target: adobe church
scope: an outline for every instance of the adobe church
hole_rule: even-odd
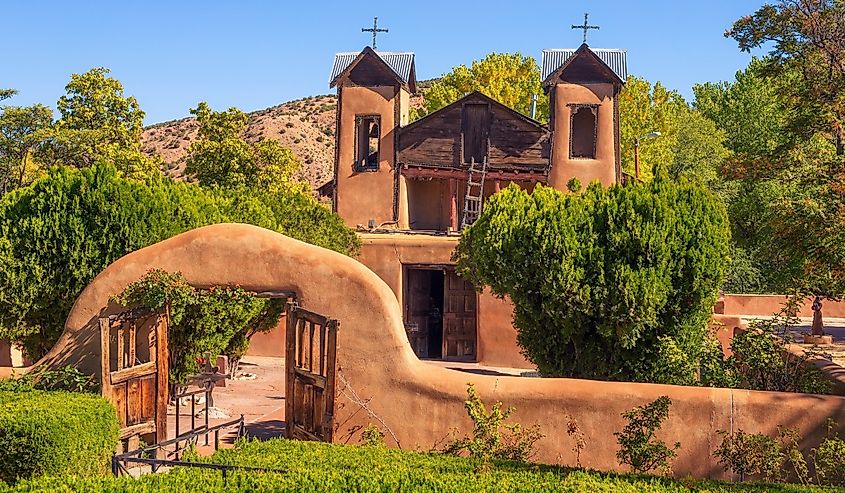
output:
[[[623,180],[620,160],[618,95],[627,77],[625,50],[592,49],[585,43],[576,49],[544,49],[542,61],[543,88],[549,95],[550,124],[544,125],[476,91],[414,122],[409,121],[410,97],[417,89],[414,53],[386,52],[367,47],[360,52],[336,54],[329,83],[338,95],[334,179],[331,186],[333,210],[361,235],[363,245],[359,260],[380,276],[394,291],[403,309],[408,339],[419,358],[476,362],[490,366],[531,368],[518,349],[512,318],[512,305],[486,291],[480,293],[457,275],[451,257],[462,229],[473,222],[489,197],[512,182],[529,191],[539,183],[564,191],[573,176],[585,184],[597,180],[606,186]]]

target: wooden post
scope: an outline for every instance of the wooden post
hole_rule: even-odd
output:
[[[498,193],[501,189],[501,183],[498,179],[494,181],[494,193]]]
[[[295,302],[288,302],[286,306],[286,348],[285,355],[286,377],[285,411],[286,435],[288,439],[294,439],[294,395],[295,389],[294,374],[294,370],[296,358],[297,340],[297,322],[295,314],[295,310],[297,306]]]
[[[635,138],[634,149],[634,158],[635,176],[636,180],[640,180],[639,154],[639,138]]]
[[[457,206],[457,179],[449,179],[450,210],[449,214],[450,226],[450,231],[458,231]]]
[[[157,316],[155,328],[156,357],[155,361],[156,367],[156,410],[155,408],[156,438],[157,442],[160,443],[167,440],[167,407],[169,399],[169,353],[168,336],[170,317],[170,306],[166,305],[162,313]],[[164,450],[159,449],[158,454],[164,454]],[[179,416],[175,417],[178,421]]]

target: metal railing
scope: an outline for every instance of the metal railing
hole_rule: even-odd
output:
[[[176,437],[180,436],[181,407],[180,402],[182,398],[190,397],[191,415],[191,427],[189,434],[201,428],[197,428],[196,423],[196,402],[194,396],[201,394],[205,394],[205,399],[204,428],[208,430],[209,426],[210,395],[213,389],[213,383],[204,388],[192,391],[188,391],[175,395],[175,411],[176,415],[175,430]],[[208,433],[205,433],[205,445],[209,445]]]
[[[212,427],[202,426],[182,435],[178,435],[174,438],[148,447],[141,448],[121,454],[112,455],[112,473],[116,476],[128,473],[127,465],[133,463],[151,466],[153,472],[157,471],[159,467],[164,466],[208,467],[212,464],[181,461],[181,456],[189,443],[196,444],[199,435],[205,434],[207,441],[209,433],[214,435],[214,451],[219,450],[219,442],[220,430],[230,427],[237,426],[237,433],[236,438],[241,438],[244,433],[244,418],[242,414],[240,418],[216,425]],[[224,470],[224,479],[226,475],[225,469],[244,469],[243,467],[216,464],[211,468]],[[154,458],[160,451],[164,451],[169,456],[173,456],[176,460]],[[169,452],[166,448],[174,445],[174,450]],[[271,472],[285,472],[273,470],[262,469]],[[258,470],[259,468],[245,468]]]

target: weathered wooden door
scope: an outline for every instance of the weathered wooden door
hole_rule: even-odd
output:
[[[140,437],[149,445],[165,441],[167,437],[168,371],[168,347],[167,340],[168,318],[166,311],[154,312],[144,309],[135,309],[99,319],[101,342],[101,394],[115,405],[120,422],[120,438],[127,451],[138,449]]]
[[[416,355],[421,358],[429,357],[429,331],[430,302],[432,285],[430,271],[419,269],[408,269],[406,273],[407,287],[404,299],[405,303],[406,330],[410,344]]]
[[[477,294],[472,284],[463,280],[453,269],[448,269],[445,276],[443,328],[443,359],[453,361],[476,361],[477,333]]]
[[[299,307],[296,302],[289,302],[286,306],[287,329],[286,334],[286,408],[285,425],[287,438],[294,439],[332,442],[334,427],[337,333],[339,322]]]

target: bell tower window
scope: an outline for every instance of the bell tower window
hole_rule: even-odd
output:
[[[361,115],[356,117],[355,126],[355,158],[354,170],[359,172],[364,171],[378,171],[379,167],[380,127],[380,115]]]
[[[575,159],[596,159],[597,124],[597,119],[598,105],[586,104],[569,105],[571,110],[570,127],[570,158]]]

